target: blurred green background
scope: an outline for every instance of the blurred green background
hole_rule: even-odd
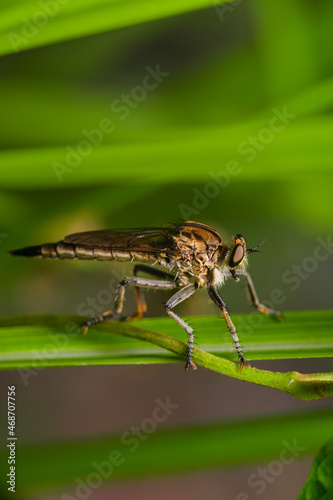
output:
[[[332,52],[333,6],[331,2],[245,0],[209,8],[6,55],[0,59],[1,152],[0,187],[1,315],[42,312],[75,313],[88,296],[97,298],[99,290],[107,288],[113,273],[130,273],[131,265],[108,263],[68,262],[15,259],[6,254],[7,250],[62,239],[65,234],[86,230],[122,227],[160,226],[172,218],[183,217],[212,225],[228,241],[234,233],[243,233],[251,247],[266,239],[260,254],[250,255],[250,267],[260,299],[269,299],[273,289],[282,290],[281,310],[332,309],[332,255],[310,270],[309,256],[313,258],[319,239],[331,238],[333,205],[332,189],[333,141],[333,61]],[[22,442],[116,432],[145,417],[146,406],[160,394],[168,394],[182,405],[172,418],[173,423],[205,420],[305,408],[309,405],[265,388],[253,387],[206,372],[184,375],[181,366],[58,369],[44,371],[27,387],[21,387],[19,401]],[[210,492],[210,498],[220,498],[223,482],[223,498],[233,498],[246,487],[250,468],[231,472],[216,471],[195,476],[105,487],[94,494],[97,500],[114,494],[119,498],[157,496],[162,500],[185,490],[194,499]],[[307,460],[290,466],[271,488],[268,498],[295,498],[307,476],[311,462]],[[257,366],[275,370],[328,371],[330,362],[319,360],[258,362]],[[103,134],[99,144],[89,146],[75,167],[66,165],[68,150],[78,152],[84,139],[100,126],[101,120],[111,120],[114,130]],[[231,312],[250,312],[242,284],[227,283],[221,293]],[[217,313],[203,290],[181,307],[185,315]],[[165,293],[147,294],[150,316],[164,315]],[[153,90],[138,90],[148,73],[157,68],[167,74]],[[294,276],[294,264],[305,274],[296,288],[282,276]],[[2,384],[21,382],[17,372],[4,376]],[[119,113],[119,101],[125,100],[124,94],[132,96],[126,112]],[[135,304],[129,293],[126,306],[130,312]],[[224,186],[216,184],[216,178],[227,180]],[[326,402],[311,403],[311,407],[330,404]],[[287,119],[271,121],[282,113]],[[59,162],[67,168],[59,175]],[[223,330],[220,341],[227,341]]]

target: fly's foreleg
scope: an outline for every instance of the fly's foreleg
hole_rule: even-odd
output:
[[[250,275],[247,271],[238,271],[236,275],[243,276],[246,280],[251,302],[254,307],[260,312],[267,315],[276,316],[277,320],[283,321],[283,317],[281,312],[272,309],[260,303],[259,299],[256,292],[252,279]]]
[[[169,289],[173,289],[178,287],[177,283],[168,281],[161,281],[144,278],[134,277],[129,277],[123,279],[118,286],[118,293],[115,300],[115,305],[113,311],[108,311],[99,316],[96,317],[89,320],[82,325],[82,329],[83,333],[87,332],[89,327],[98,323],[102,322],[106,320],[118,318],[121,313],[122,313],[125,293],[125,288],[127,285],[136,287],[136,288],[159,289],[167,290]]]
[[[225,304],[214,285],[209,282],[207,286],[209,295],[215,304],[219,307],[223,314],[229,330],[232,338],[235,349],[240,361],[239,368],[241,371],[245,363],[246,366],[250,366],[246,360],[241,348],[235,326],[234,326],[227,310]]]
[[[191,296],[197,289],[198,285],[196,284],[190,284],[186,286],[174,294],[166,303],[165,308],[170,317],[171,317],[185,330],[188,335],[188,339],[187,360],[185,367],[186,371],[190,368],[195,369],[197,368],[192,359],[192,355],[194,340],[194,330],[180,317],[174,313],[173,308],[177,305]]]
[[[134,266],[133,274],[136,278],[138,272],[142,272],[170,281],[174,281],[175,277],[174,275],[165,271],[160,270],[147,265],[142,264],[138,264]],[[130,316],[125,318],[126,321],[130,321],[142,318],[146,312],[147,308],[146,301],[144,295],[139,287],[135,287],[134,290],[136,298],[137,308],[137,312]]]

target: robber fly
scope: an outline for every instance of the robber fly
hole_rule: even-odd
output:
[[[237,281],[243,276],[246,280],[252,304],[259,312],[269,315],[274,315],[282,320],[281,312],[270,309],[259,302],[251,277],[246,270],[247,254],[257,251],[258,246],[247,248],[245,238],[239,234],[234,236],[230,245],[223,242],[219,233],[206,225],[191,221],[182,221],[164,228],[151,228],[108,230],[101,230],[78,233],[67,236],[60,242],[28,247],[10,252],[13,256],[19,256],[61,259],[73,259],[135,261],[141,262],[135,265],[132,277],[126,277],[120,282],[113,311],[108,311],[83,323],[82,329],[85,334],[89,327],[103,321],[111,319],[119,319],[123,309],[125,290],[127,285],[134,287],[137,304],[137,313],[125,319],[131,320],[141,318],[147,310],[145,299],[142,294],[141,288],[151,289],[178,290],[165,304],[166,312],[188,333],[188,341],[186,369],[197,369],[192,360],[194,337],[194,331],[173,309],[183,301],[193,295],[198,288],[206,287],[210,297],[223,314],[232,338],[234,347],[240,361],[239,369],[245,365],[250,366],[244,357],[235,328],[218,290],[225,280],[231,278]],[[154,279],[140,277],[136,276],[141,272],[152,275]],[[167,270],[155,268],[156,264]]]

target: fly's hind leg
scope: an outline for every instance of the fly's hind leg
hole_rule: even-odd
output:
[[[272,309],[260,303],[259,299],[256,292],[252,279],[250,275],[247,271],[238,271],[236,275],[242,276],[246,279],[252,305],[256,308],[256,310],[264,314],[276,317],[280,321],[284,321],[284,319],[281,312]]]
[[[87,333],[89,327],[98,323],[102,322],[106,320],[118,318],[122,312],[123,308],[124,299],[125,293],[125,285],[133,286],[137,288],[158,289],[165,289],[163,290],[173,289],[178,287],[177,283],[173,281],[162,281],[136,277],[127,277],[122,280],[118,286],[118,293],[116,297],[115,302],[114,311],[108,311],[99,316],[96,317],[89,320],[82,325],[82,330],[84,334]],[[140,307],[144,308],[145,304],[141,302]]]
[[[198,286],[196,283],[187,285],[174,294],[166,303],[165,308],[170,317],[171,317],[185,330],[188,335],[188,339],[187,360],[185,367],[186,371],[190,368],[195,369],[197,368],[192,359],[192,355],[194,340],[194,330],[180,317],[174,313],[173,308],[177,305],[191,296],[196,290]]]

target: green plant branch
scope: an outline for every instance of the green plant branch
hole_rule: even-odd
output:
[[[82,317],[65,315],[28,315],[0,319],[0,369],[17,368],[21,369],[30,368],[37,371],[50,366],[70,366],[92,364],[110,364],[111,362],[119,364],[157,362],[172,362],[184,360],[187,346],[180,340],[160,332],[134,326],[125,322],[111,322],[98,325],[90,330],[87,336],[82,336],[79,326],[82,322]],[[333,395],[333,373],[302,374],[295,371],[284,373],[245,367],[240,371],[237,364],[226,359],[219,357],[196,347],[193,352],[193,360],[198,365],[231,377],[283,391],[297,398],[307,400],[327,398]],[[303,313],[290,313],[290,322],[292,327],[292,318],[296,316],[306,317],[311,328],[313,323],[318,323],[318,332],[325,327],[327,333],[332,326],[332,313],[328,311]],[[136,341],[144,341],[164,349],[177,356],[163,356],[162,352],[149,348],[142,352],[142,344]],[[264,321],[261,327],[264,334],[270,323],[275,331],[279,328],[282,343],[284,325]],[[321,355],[332,356],[333,342],[329,345],[327,336]],[[142,320],[143,324],[152,323],[163,328],[164,319]],[[132,340],[128,342],[113,335],[105,336],[106,331]],[[252,338],[248,338],[245,343],[250,347]],[[220,324],[213,317],[215,328]],[[172,324],[169,320],[168,329],[172,330]],[[209,324],[209,318],[200,318]],[[288,351],[285,351],[284,358],[288,357]],[[314,352],[309,349],[309,355]]]
[[[286,373],[276,372],[272,372],[265,370],[260,370],[253,367],[244,367],[243,370],[239,370],[239,366],[231,361],[223,359],[197,348],[193,349],[193,359],[196,364],[203,367],[234,378],[261,385],[277,389],[290,394],[297,398],[307,400],[325,398],[333,396],[333,373],[302,374],[295,371]],[[186,344],[168,336],[156,332],[152,332],[140,329],[140,332],[134,332],[122,333],[125,335],[147,341],[164,348],[184,358],[186,353]]]

